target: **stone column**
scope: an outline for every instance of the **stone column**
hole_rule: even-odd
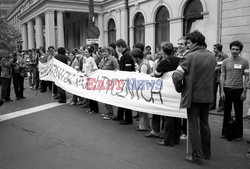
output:
[[[103,13],[99,13],[101,14],[98,14],[98,27],[100,31],[99,42],[99,46],[104,47],[102,46],[106,46],[109,44],[104,44],[104,22]]]
[[[27,29],[27,25],[25,22],[22,26],[22,42],[23,40],[22,45],[22,49],[24,50],[28,50],[28,36]]]
[[[45,27],[46,31],[45,35],[46,43],[46,49],[50,46],[54,46],[55,48],[55,25],[54,10],[47,10],[45,13]]]
[[[182,19],[184,18],[171,18],[170,20],[169,18],[170,24],[170,32],[176,32],[174,33],[170,33],[170,42],[173,43],[174,46],[177,46],[178,40],[180,38],[183,36],[183,24]]]
[[[43,32],[43,25],[41,16],[37,16],[35,19],[36,33],[36,48],[44,47]]]
[[[57,25],[58,41],[58,47],[65,47],[64,38],[64,31],[63,16],[63,11],[57,11]]]
[[[31,20],[29,21],[28,22],[28,49],[30,49],[35,48],[35,44],[34,31],[34,24],[32,20]]]
[[[128,44],[127,39],[128,41],[127,37],[128,29],[127,16],[127,12],[126,8],[122,8],[121,11],[121,19],[120,17],[121,23],[120,29],[121,33],[121,39],[124,39]]]
[[[130,43],[130,47],[132,50],[134,43],[134,26],[132,26],[129,28],[130,32],[130,42],[129,45]]]
[[[152,32],[155,32],[155,23],[153,22],[151,23],[146,23],[145,26],[145,36],[146,34],[145,39],[145,48],[147,45],[151,46],[152,51],[150,51],[154,53],[155,49],[155,34]]]

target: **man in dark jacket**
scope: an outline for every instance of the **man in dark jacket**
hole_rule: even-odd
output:
[[[210,159],[211,153],[211,137],[209,124],[208,120],[209,112],[209,104],[213,103],[213,93],[214,73],[216,62],[214,55],[206,49],[205,37],[198,31],[194,31],[186,36],[187,45],[189,46],[189,53],[184,56],[177,69],[173,75],[173,81],[176,87],[183,80],[184,82],[182,86],[181,95],[181,101],[180,108],[187,108],[187,115],[189,127],[188,133],[190,142],[192,146],[191,150],[192,156],[186,156],[185,159],[190,162],[201,165],[202,163],[202,158],[206,159]]]
[[[58,48],[58,54],[54,56],[54,58],[64,63],[65,64],[67,64],[68,60],[68,58],[65,54],[66,52],[64,48],[63,47],[59,47],[61,48]],[[58,103],[66,103],[66,94],[65,90],[61,89],[63,88],[58,87],[58,91],[59,99]]]
[[[122,54],[121,58],[120,59],[119,66],[121,71],[135,71],[135,64],[133,59],[128,48],[126,42],[122,39],[120,39],[116,41],[116,45],[118,52]],[[112,120],[119,120],[121,125],[126,125],[131,124],[133,123],[132,114],[132,110],[124,108],[118,107],[118,109],[117,116]],[[125,112],[125,119],[123,119],[124,115],[124,110]]]

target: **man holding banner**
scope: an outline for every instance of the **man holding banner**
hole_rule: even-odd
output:
[[[190,46],[189,53],[186,55],[184,57],[177,69],[174,73],[172,77],[177,91],[181,92],[181,99],[180,108],[187,108],[187,112],[189,131],[188,129],[189,139],[191,144],[192,150],[191,155],[186,156],[185,159],[189,162],[201,165],[203,163],[202,158],[209,160],[211,155],[211,140],[210,129],[208,120],[209,112],[209,104],[213,102],[213,91],[214,73],[216,62],[214,55],[206,49],[205,37],[198,31],[194,31],[186,36],[187,45]],[[181,84],[182,80],[183,82],[182,86]]]
[[[116,41],[116,46],[118,50],[118,52],[122,54],[122,55],[120,59],[119,66],[121,71],[135,71],[135,64],[133,59],[131,55],[130,56],[130,51],[128,50],[126,42],[122,39],[120,39]],[[131,124],[133,123],[132,114],[132,110],[124,108],[118,107],[117,119],[121,121],[120,124],[123,125]],[[125,118],[123,121],[124,111],[125,113]]]

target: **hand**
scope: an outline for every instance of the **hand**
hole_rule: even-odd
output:
[[[244,92],[242,93],[240,99],[242,100],[240,101],[245,101],[246,99],[246,92],[242,91]]]
[[[221,99],[225,101],[225,93],[223,92],[221,92]]]

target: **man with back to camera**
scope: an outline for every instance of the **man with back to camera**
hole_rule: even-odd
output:
[[[209,160],[211,155],[211,137],[209,123],[209,106],[213,101],[213,87],[214,73],[216,62],[214,55],[206,49],[205,37],[199,31],[195,31],[186,35],[186,42],[189,47],[189,51],[183,58],[173,75],[172,78],[177,91],[181,92],[181,99],[180,108],[187,108],[187,117],[189,128],[188,132],[189,134],[189,140],[191,144],[191,155],[186,156],[185,159],[186,161],[201,165],[203,163],[202,158]],[[183,82],[181,89],[177,87],[179,87],[180,82]]]
[[[247,87],[247,83],[249,79],[249,61],[241,57],[241,53],[243,49],[243,44],[239,41],[234,41],[229,44],[231,56],[223,61],[221,68],[221,75],[220,79],[221,91],[221,98],[225,101],[224,114],[223,124],[222,131],[222,138],[226,138],[226,130],[228,123],[231,118],[232,104],[233,102],[235,113],[234,132],[234,136],[236,141],[241,141],[243,136],[243,118],[242,120],[243,112],[243,102],[246,98]]]
[[[216,61],[217,61],[217,65],[215,69],[215,74],[214,91],[214,101],[211,107],[210,106],[210,110],[214,110],[216,108],[217,96],[217,89],[219,86],[219,110],[218,108],[217,112],[221,112],[224,111],[224,102],[221,98],[221,92],[220,83],[221,69],[222,61],[229,57],[221,51],[223,47],[221,44],[215,44],[214,47],[213,52],[214,50]]]

